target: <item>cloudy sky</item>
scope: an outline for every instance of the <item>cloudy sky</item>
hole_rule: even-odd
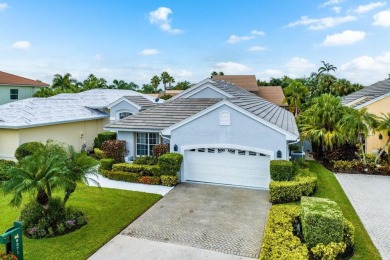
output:
[[[306,0],[284,1],[261,0],[253,1],[207,0],[185,1],[163,1],[55,0],[9,0],[4,2],[0,1],[0,70],[51,83],[54,74],[70,72],[77,80],[82,80],[92,73],[99,77],[104,77],[110,82],[114,79],[121,79],[139,84],[148,83],[153,75],[168,71],[178,81],[187,80],[194,83],[210,76],[211,70],[222,71],[226,74],[255,74],[259,80],[286,75],[293,77],[307,76],[321,65],[321,61],[329,62],[338,68],[336,76],[346,78],[355,83],[370,84],[388,77],[390,70],[390,4],[386,1],[336,0],[322,1]]]

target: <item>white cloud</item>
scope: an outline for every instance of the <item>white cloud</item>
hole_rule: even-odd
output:
[[[352,11],[358,14],[360,14],[369,12],[374,9],[377,8],[381,7],[386,5],[386,2],[373,2],[366,5],[360,5],[355,9]]]
[[[267,69],[263,71],[262,71],[257,74],[257,78],[261,79],[262,80],[268,80],[273,77],[274,78],[279,78],[285,75],[284,74],[282,71],[281,71],[277,69]]]
[[[101,54],[97,54],[94,56],[94,60],[97,61],[101,61],[102,57],[101,58]]]
[[[148,17],[151,24],[154,24],[158,26],[163,30],[173,34],[178,34],[183,32],[183,30],[179,29],[173,29],[171,26],[171,20],[169,19],[169,15],[173,13],[171,9],[166,7],[159,7],[159,8],[151,12],[150,12]]]
[[[344,1],[342,0],[329,0],[320,5],[320,7],[326,7],[326,6],[339,4]]]
[[[338,6],[333,7],[331,9],[336,13],[340,13],[342,8]]]
[[[223,62],[217,63],[213,71],[220,71],[225,72],[223,73],[227,75],[230,74],[238,74],[250,71],[251,69],[245,65],[238,63],[228,61],[230,62]]]
[[[31,45],[32,44],[28,41],[18,41],[14,43],[13,43],[11,47],[15,49],[29,49]]]
[[[288,61],[285,65],[286,68],[288,72],[289,76],[296,77],[301,77],[305,75],[309,75],[314,69],[315,71],[316,66],[315,64],[304,58],[298,57],[294,57]]]
[[[184,80],[188,80],[188,78],[192,77],[193,73],[190,71],[183,69],[176,69],[166,68],[162,70],[165,71],[166,71],[173,77],[174,77],[176,82]]]
[[[7,3],[0,3],[0,11],[2,11],[8,9],[9,7]]]
[[[253,52],[258,52],[267,50],[267,48],[262,46],[253,46],[249,48],[248,51]]]
[[[228,38],[227,43],[232,44],[238,43],[242,41],[245,41],[250,40],[255,38],[255,36],[239,36],[232,34],[234,35],[230,35],[229,40]]]
[[[390,27],[390,9],[388,10],[382,11],[378,13],[373,16],[374,20],[374,22],[372,24],[376,26]]]
[[[265,34],[263,31],[253,30],[251,32],[252,35],[259,36],[264,36]]]
[[[354,59],[340,66],[338,72],[341,76],[345,77],[353,82],[364,84],[371,84],[384,79],[388,77],[390,64],[390,52],[386,52],[381,55],[375,57],[367,56],[361,56]]]
[[[337,46],[350,45],[360,41],[364,39],[366,35],[367,34],[363,31],[357,31],[347,30],[340,33],[331,35],[327,35],[325,39],[321,44],[321,45],[326,46]]]
[[[156,55],[160,53],[161,52],[156,49],[145,49],[138,53],[140,55],[147,56]]]
[[[319,30],[327,28],[331,28],[347,22],[356,21],[357,17],[349,15],[341,17],[328,17],[316,19],[312,18],[310,18],[307,16],[302,16],[299,21],[292,22],[287,25],[287,27],[293,27],[302,25],[303,26],[307,26],[311,30]]]

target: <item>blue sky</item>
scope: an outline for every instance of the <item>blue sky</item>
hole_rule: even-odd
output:
[[[387,1],[333,0],[315,1],[311,0],[289,1],[219,1],[129,1],[87,0],[83,1],[69,0],[0,0],[0,70],[51,83],[54,74],[70,72],[77,80],[82,80],[92,73],[99,77],[104,77],[110,82],[114,79],[121,79],[139,84],[149,83],[151,77],[166,70],[178,81],[186,80],[195,83],[209,76],[212,70],[222,71],[226,74],[255,74],[259,80],[286,75],[294,77],[308,76],[312,71],[316,71],[323,60],[337,66],[336,76],[346,78],[355,83],[370,84],[386,78],[390,72],[390,5]]]

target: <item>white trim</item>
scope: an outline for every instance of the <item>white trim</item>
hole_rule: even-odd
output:
[[[142,107],[137,104],[129,100],[125,97],[122,97],[120,98],[107,106],[108,109],[110,109],[114,106],[115,106],[121,102],[123,101],[135,107],[139,110],[142,109],[140,108]]]
[[[132,129],[116,128],[104,127],[103,130],[109,131],[113,131],[130,132],[147,132],[160,133],[161,131],[162,130],[150,129]]]
[[[200,86],[201,86],[207,83],[211,83],[211,84],[215,83],[211,78],[207,78],[198,83],[194,85],[188,89],[171,98],[170,100],[174,100],[178,98],[180,98],[184,95],[186,95],[186,94],[191,92],[196,89]]]
[[[366,101],[368,102],[362,104],[355,107],[355,109],[359,109],[367,106],[380,100],[390,96],[390,92],[389,92],[385,94],[369,101]]]
[[[209,88],[222,95],[226,97],[227,98],[231,98],[235,97],[230,94],[221,90],[218,88],[210,84],[206,84],[206,85],[197,88],[182,97],[183,98],[189,98],[194,95],[198,93],[207,88]]]
[[[265,125],[272,129],[285,135],[287,141],[296,140],[300,137],[295,135],[259,117],[236,105],[232,103],[227,100],[222,100],[222,101],[204,110],[169,127],[163,130],[162,133],[164,135],[171,135],[171,131],[180,127],[206,114],[224,105],[228,106],[233,109],[255,120],[256,121]]]
[[[184,155],[184,152],[187,150],[201,148],[222,148],[231,149],[242,150],[251,151],[268,155],[270,158],[270,160],[274,160],[275,156],[275,152],[269,150],[258,148],[247,146],[231,144],[198,144],[194,145],[188,145],[180,146],[179,152]]]

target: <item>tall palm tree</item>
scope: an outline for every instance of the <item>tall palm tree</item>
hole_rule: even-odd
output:
[[[157,88],[161,81],[160,77],[159,77],[156,75],[154,75],[151,79],[151,85],[157,89]]]
[[[370,130],[376,128],[378,123],[377,118],[374,114],[369,113],[366,108],[358,110],[351,108],[346,108],[346,112],[340,122],[340,125],[347,137],[349,142],[358,142],[360,145],[363,160],[364,164],[367,164],[365,152],[364,142]]]
[[[377,156],[375,162],[379,161],[378,160],[385,151],[389,149],[388,148],[390,144],[390,113],[385,114],[383,113],[382,112],[382,117],[379,122],[377,130],[387,132],[388,138],[387,142],[385,144],[381,149],[380,153]]]
[[[168,72],[164,71],[164,73],[163,71],[161,75],[160,79],[161,77],[161,82],[163,83],[164,87],[164,94],[165,96],[166,88],[166,84],[170,82],[171,78],[171,77]]]
[[[67,73],[63,76],[59,74],[55,74],[53,79],[52,88],[57,89],[57,88],[64,92],[64,91],[68,90],[72,90],[77,82],[77,80],[73,79],[70,73]]]
[[[171,84],[174,83],[175,83],[175,79],[171,76],[170,76],[168,81],[169,89],[171,89]]]
[[[283,89],[284,93],[286,97],[283,101],[283,103],[288,103],[290,108],[291,112],[294,112],[295,116],[297,116],[302,104],[302,102],[309,92],[306,86],[304,86],[301,82],[294,80],[292,80],[287,87]]]
[[[327,73],[325,74],[329,74],[330,71],[336,71],[337,69],[338,68],[329,63],[327,63],[323,61],[321,61],[323,63],[323,67],[322,65],[318,70],[318,73],[321,74],[325,72]]]

